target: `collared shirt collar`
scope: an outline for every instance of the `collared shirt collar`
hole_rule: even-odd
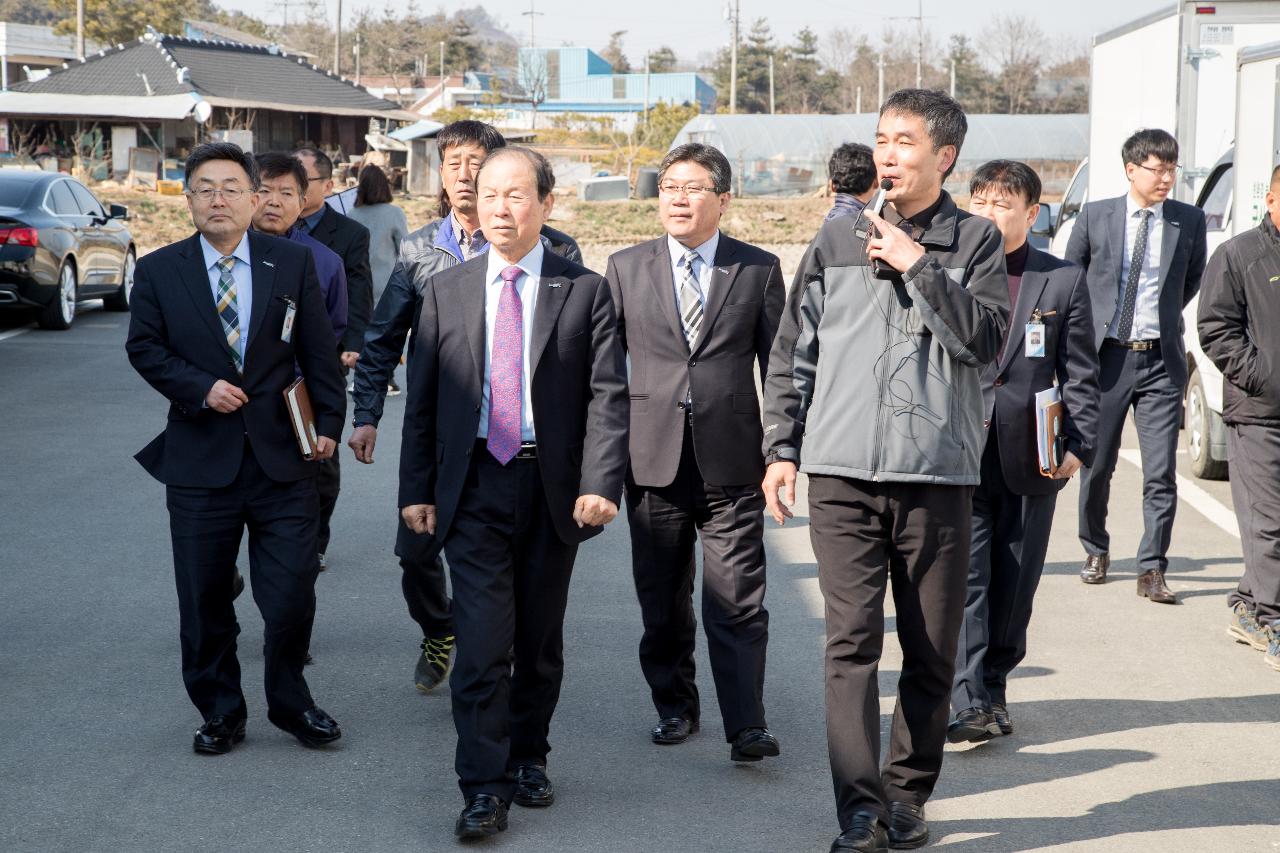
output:
[[[491,283],[500,278],[502,270],[511,265],[518,266],[528,277],[535,278],[541,275],[545,250],[540,238],[528,253],[514,263],[502,258],[497,249],[491,245],[488,254],[486,282]]]
[[[1131,194],[1126,194],[1126,218],[1132,218],[1139,210],[1143,209]],[[1151,210],[1153,223],[1161,219],[1164,202],[1158,202],[1145,209]]]
[[[469,242],[474,238],[475,234],[469,234],[459,220],[453,216],[451,211],[449,215],[449,219],[453,229],[454,236],[460,246],[465,242]],[[482,233],[482,229],[477,228],[475,233]]]
[[[705,267],[712,267],[717,249],[720,235],[718,230],[706,241],[693,249],[701,259]],[[689,249],[672,236],[668,234],[667,243],[673,264],[678,265]]]
[[[209,243],[202,233],[199,238],[205,264],[207,270],[211,270],[217,262],[223,255]],[[250,262],[248,232],[246,231],[231,256],[248,266]]]
[[[302,222],[305,223],[306,232],[310,233],[316,227],[325,214],[328,206],[325,202],[317,211],[310,215],[302,218]]]

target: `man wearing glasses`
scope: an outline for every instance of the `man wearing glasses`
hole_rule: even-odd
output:
[[[170,402],[165,431],[135,457],[151,475],[166,485],[180,620],[183,677],[188,693],[205,720],[192,740],[196,753],[223,754],[244,739],[247,711],[236,653],[237,622],[234,607],[236,560],[245,528],[249,531],[250,582],[265,625],[265,686],[268,720],[311,748],[339,739],[339,725],[314,703],[302,672],[315,612],[316,542],[319,505],[316,481],[317,462],[303,458],[281,394],[302,371],[315,414],[319,460],[332,456],[345,414],[345,396],[334,354],[333,330],[325,313],[311,253],[304,246],[247,230],[261,202],[256,161],[232,143],[198,145],[186,162],[187,197],[197,234],[147,255],[138,262],[126,348],[133,368]]]
[[[621,339],[631,361],[630,465],[626,491],[634,576],[645,628],[638,655],[660,719],[650,732],[654,744],[683,744],[700,725],[700,700],[693,672],[696,623],[692,605],[696,541],[701,538],[703,557],[702,617],[730,760],[748,762],[779,754],[779,743],[766,727],[763,692],[769,614],[765,608],[764,497],[759,485],[764,472],[761,419],[754,370],[763,377],[786,295],[777,257],[719,232],[719,222],[730,201],[731,169],[724,155],[710,146],[692,143],[671,150],[659,168],[659,215],[666,235],[612,255],[605,275],[612,288]]]
[[[1177,600],[1164,579],[1176,505],[1176,453],[1183,392],[1188,378],[1180,312],[1198,292],[1206,261],[1206,221],[1201,209],[1168,198],[1177,176],[1178,144],[1173,136],[1160,129],[1143,129],[1133,134],[1123,145],[1122,156],[1130,188],[1125,196],[1088,203],[1082,209],[1066,250],[1066,260],[1086,268],[1094,321],[1095,343],[1099,346],[1101,403],[1094,464],[1082,474],[1079,510],[1079,538],[1087,554],[1080,578],[1087,584],[1105,584],[1110,561],[1110,538],[1106,526],[1111,481],[1128,412],[1133,409],[1142,461],[1144,532],[1137,551],[1137,594],[1157,603],[1174,604]]]

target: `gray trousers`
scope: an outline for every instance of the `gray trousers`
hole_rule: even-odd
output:
[[[1280,459],[1280,426],[1245,424],[1230,424],[1228,430],[1231,493],[1240,529],[1244,563],[1244,573],[1236,591],[1229,598],[1230,606],[1242,601],[1263,623],[1280,624],[1280,478],[1276,474]]]
[[[1138,435],[1143,473],[1143,509],[1144,531],[1137,553],[1138,571],[1165,570],[1177,502],[1176,487],[1176,452],[1181,418],[1183,389],[1169,378],[1158,346],[1146,351],[1136,352],[1104,343],[1100,353],[1100,375],[1101,397],[1094,466],[1082,470],[1079,511],[1079,539],[1088,555],[1108,554],[1111,541],[1106,526],[1112,476],[1117,463],[1125,420],[1132,408]]]
[[[956,713],[972,707],[989,710],[992,702],[1004,704],[1007,677],[1025,656],[1027,631],[1032,611],[1033,599],[1041,576],[1048,546],[1057,495],[1018,495],[1007,488],[1000,463],[995,430],[989,434],[982,462],[982,482],[974,492],[968,585],[956,661],[956,673],[951,702]]]

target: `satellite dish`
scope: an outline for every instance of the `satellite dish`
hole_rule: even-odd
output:
[[[194,117],[198,123],[203,124],[209,120],[212,114],[212,107],[206,100],[198,100],[194,107]]]

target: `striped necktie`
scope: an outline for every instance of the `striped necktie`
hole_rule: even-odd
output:
[[[694,262],[700,258],[694,250],[688,250],[680,260],[681,280],[679,293],[681,321],[686,340],[691,349],[696,341],[704,314],[701,289],[694,268]]]
[[[237,259],[233,257],[222,257],[216,263],[220,271],[217,294],[217,310],[237,371],[243,375],[243,358],[239,344],[240,340],[240,331],[236,284],[231,272]]]

